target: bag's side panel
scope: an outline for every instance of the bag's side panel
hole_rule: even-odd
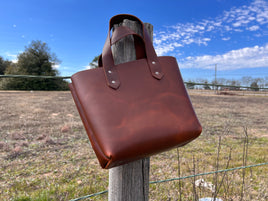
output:
[[[103,169],[104,168],[106,167],[110,160],[107,156],[105,156],[97,143],[97,142],[95,139],[94,134],[86,117],[79,100],[76,94],[76,92],[74,88],[72,83],[70,83],[69,86],[71,93],[73,97],[74,101],[79,113],[89,138],[93,149],[99,161],[99,162]]]
[[[202,131],[202,127],[199,121],[192,105],[191,101],[184,84],[178,65],[176,59],[173,57],[164,56],[166,57],[159,57],[160,62],[161,60],[161,65],[165,66],[167,74],[168,74],[168,78],[170,81],[170,89],[167,89],[173,92],[172,93],[179,95],[180,98],[176,100],[175,101],[174,103],[170,103],[170,105],[169,109],[174,111],[173,112],[177,114],[177,118],[179,118],[178,123],[181,123],[181,129],[187,132],[189,132],[188,137],[187,137],[190,141],[196,138],[200,135]],[[178,106],[181,102],[183,107]],[[185,145],[183,142],[181,145]],[[187,140],[184,141],[187,142]]]

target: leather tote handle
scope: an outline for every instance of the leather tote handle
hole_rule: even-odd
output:
[[[153,77],[159,80],[163,77],[163,73],[161,67],[149,36],[147,32],[144,27],[144,25],[141,20],[136,17],[132,15],[122,14],[115,16],[111,18],[109,25],[109,29],[107,37],[102,53],[102,60],[103,68],[106,79],[108,86],[109,86],[114,89],[118,89],[120,85],[120,81],[116,70],[113,58],[111,49],[111,45],[115,42],[128,35],[132,35],[137,38],[142,38],[144,42],[145,54],[146,52],[148,66]],[[125,27],[122,28],[118,27],[114,30],[118,29],[117,30],[118,34],[111,39],[110,34],[110,32],[114,24],[118,24],[122,22],[124,19],[128,19],[140,22],[142,26],[142,30],[143,36],[141,36],[130,29]]]
[[[145,45],[145,43],[142,36],[136,33],[132,30],[129,28],[125,26],[120,26],[115,28],[111,37],[111,45],[115,44],[117,42],[121,39],[129,35],[132,35],[134,39],[134,44],[136,52],[136,57],[137,61],[139,59],[146,58]],[[102,67],[103,66],[102,61],[102,53],[99,57],[98,62],[98,67]]]

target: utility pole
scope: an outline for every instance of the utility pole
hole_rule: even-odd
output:
[[[217,85],[216,87],[217,81],[217,64],[215,64],[215,78],[214,82],[215,86],[214,84],[215,94],[217,94]]]

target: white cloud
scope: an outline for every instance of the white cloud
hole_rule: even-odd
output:
[[[225,30],[228,32],[232,30],[232,29],[229,25],[225,25],[227,26],[224,26]]]
[[[215,27],[213,25],[209,25],[207,28],[207,32],[208,32],[212,31]]]
[[[230,40],[230,37],[226,37],[222,38],[223,41],[227,41]]]
[[[174,42],[173,44],[169,43],[171,44],[165,44],[157,47],[156,50],[157,53],[160,57],[160,55],[164,55],[166,53],[174,50]]]
[[[52,68],[57,69],[61,68],[60,67],[60,64],[54,64],[53,63]]]
[[[256,0],[253,4],[253,7],[252,5],[251,9],[256,11],[257,15],[256,16],[256,21],[257,21],[261,24],[268,23],[268,5],[267,1],[260,0]]]
[[[221,35],[222,40],[227,41],[226,39],[230,40],[230,33],[239,32],[260,30],[262,35],[266,31],[261,29],[264,24],[268,24],[268,2],[264,0],[256,0],[248,5],[244,5],[238,8],[236,6],[228,11],[224,11],[222,15],[220,15],[214,19],[204,19],[198,22],[190,23],[179,23],[170,27],[166,27],[166,31],[155,32],[154,36],[154,42],[156,51],[159,55],[163,55],[174,50],[179,47],[183,47],[188,45],[195,44],[201,46],[207,46],[213,37],[211,35],[217,36],[217,33]],[[176,46],[175,44],[180,44],[180,46]]]
[[[232,27],[237,27],[241,26],[242,23],[238,21],[239,22],[236,22],[232,24],[234,26]]]
[[[18,61],[17,54],[13,54],[9,52],[5,52],[4,55],[6,58],[14,63],[17,63]]]
[[[232,29],[236,32],[243,32],[243,29],[240,29],[236,28],[238,29]]]
[[[255,31],[259,29],[260,27],[258,25],[254,25],[250,27],[249,26],[248,30],[253,31]]]
[[[267,67],[268,61],[268,44],[264,45],[266,46],[261,46],[247,47],[235,50],[233,50],[221,55],[207,55],[192,57],[188,57],[181,62],[180,65],[181,68],[191,68],[193,67],[198,68],[209,69],[213,69],[216,63],[218,66],[219,70],[226,70],[244,68]]]

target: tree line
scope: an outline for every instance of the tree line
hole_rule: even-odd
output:
[[[50,49],[47,44],[39,40],[35,41],[32,41],[29,46],[25,48],[24,52],[20,53],[18,56],[18,62],[12,62],[8,60],[4,60],[0,55],[0,75],[25,75],[48,76],[58,76],[59,74],[58,70],[55,67],[55,65],[60,63],[55,54],[51,53]],[[0,78],[0,89],[7,90],[68,90],[68,82],[64,80],[60,79],[36,78]]]
[[[268,86],[268,76],[264,78],[254,78],[250,76],[244,76],[240,79],[233,79],[219,78],[216,80],[211,81],[213,82],[209,82],[207,79],[199,78],[195,80],[189,80],[186,85],[186,86],[188,89],[192,89],[196,88],[197,85],[194,83],[201,83],[205,84],[202,87],[202,88],[207,90],[214,89],[213,85],[227,85],[229,86],[221,87],[216,87],[219,89],[240,90],[242,89],[238,86],[247,87],[253,88],[250,90],[259,91],[260,88],[267,88]],[[211,84],[212,85],[207,85],[207,84]]]

